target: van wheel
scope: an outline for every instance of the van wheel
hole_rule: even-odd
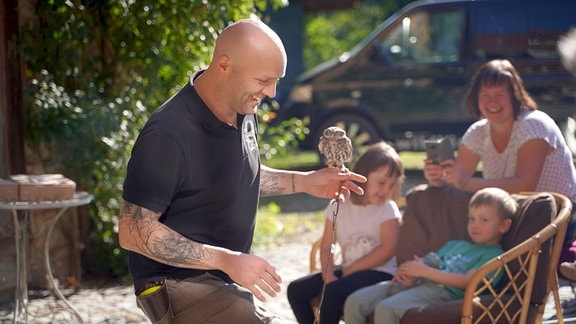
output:
[[[560,125],[560,129],[563,135],[567,145],[572,154],[573,157],[576,157],[576,121],[573,117],[568,117],[565,122]]]
[[[380,133],[373,123],[366,118],[361,116],[349,114],[339,115],[331,117],[321,124],[315,136],[315,141],[316,147],[320,137],[325,129],[332,126],[336,126],[345,130],[347,136],[351,139],[353,147],[353,153],[354,159],[370,145],[381,140],[381,136]]]

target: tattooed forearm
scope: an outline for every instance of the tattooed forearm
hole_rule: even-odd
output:
[[[262,169],[261,173],[260,184],[260,194],[263,196],[279,195],[288,193],[287,188],[281,181],[285,176],[283,174],[265,169]]]
[[[155,212],[149,210],[125,201],[120,214],[120,222],[127,230],[127,234],[132,238],[133,250],[163,263],[175,266],[189,268],[209,268],[207,265],[211,259],[212,255],[209,250],[204,247],[204,245],[186,238],[178,233],[158,222],[161,213]]]

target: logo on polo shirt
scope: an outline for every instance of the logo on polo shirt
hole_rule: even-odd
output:
[[[242,128],[242,136],[245,143],[249,151],[253,151],[258,150],[257,136],[256,132],[256,128],[254,122],[252,118],[245,118]]]

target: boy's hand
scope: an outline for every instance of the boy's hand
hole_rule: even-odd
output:
[[[407,275],[403,275],[399,273],[397,273],[396,276],[393,277],[392,281],[395,282],[402,284],[404,286],[412,286],[415,284],[416,280],[416,278],[412,276]]]
[[[415,277],[424,277],[426,272],[429,267],[424,263],[420,257],[415,256],[413,260],[405,262],[399,268],[398,274],[402,279],[404,276]]]

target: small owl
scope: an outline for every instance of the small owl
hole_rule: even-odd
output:
[[[333,126],[324,130],[323,134],[320,138],[318,146],[319,152],[325,157],[325,161],[328,166],[346,170],[344,163],[350,160],[352,153],[352,141],[346,136],[346,132],[341,128]]]

